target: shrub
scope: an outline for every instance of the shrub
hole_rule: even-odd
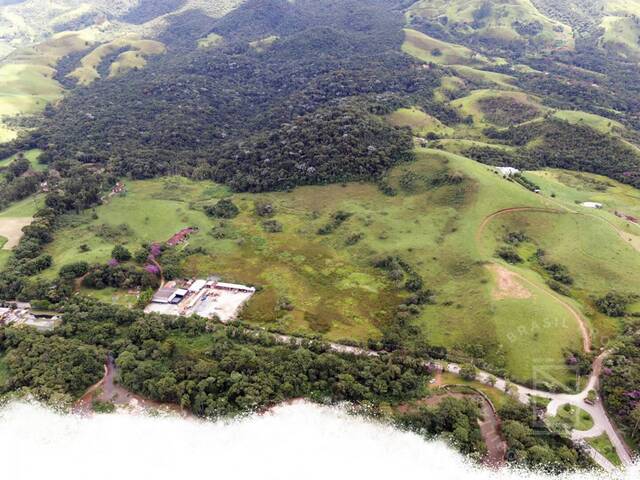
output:
[[[230,219],[234,218],[239,214],[239,210],[237,206],[233,203],[231,199],[222,199],[214,205],[205,207],[205,212],[210,216],[218,218]]]
[[[121,245],[117,245],[113,248],[112,253],[112,257],[120,262],[125,262],[131,259],[132,257],[131,252],[125,247]]]
[[[511,264],[523,263],[523,259],[520,256],[515,249],[509,246],[503,246],[496,251],[496,255],[504,260]]]
[[[627,306],[629,303],[629,299],[627,296],[614,292],[609,292],[603,297],[596,300],[596,306],[599,311],[611,317],[621,317],[625,315]]]
[[[59,276],[64,279],[68,279],[68,280],[81,277],[87,273],[89,269],[89,266],[87,262],[83,261],[65,265],[60,269]]]
[[[283,225],[279,222],[276,220],[267,220],[262,223],[263,230],[269,233],[278,233],[283,231]]]
[[[466,364],[461,366],[460,372],[460,376],[464,379],[468,381],[472,381],[476,379],[477,371],[474,365],[470,364]]]
[[[265,202],[255,202],[255,212],[257,216],[264,217],[271,217],[275,215],[276,211],[275,207],[271,203]]]

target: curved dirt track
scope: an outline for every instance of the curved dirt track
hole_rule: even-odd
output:
[[[495,218],[505,214],[520,212],[539,212],[544,213],[563,214],[568,212],[560,209],[547,208],[541,207],[512,207],[499,210],[488,215],[484,218],[477,231],[476,236],[476,241],[479,242],[484,231],[488,224]]]
[[[582,335],[584,351],[588,353],[592,351],[592,345],[591,334],[586,320],[580,312],[557,294],[544,288],[520,274],[510,271],[513,276],[522,282],[540,291],[545,295],[552,298],[568,312],[577,322]],[[494,219],[505,214],[520,212],[535,212],[559,214],[568,213],[564,210],[539,207],[513,207],[499,210],[485,217],[480,225],[476,234],[476,240],[479,244],[482,235],[489,223]]]
[[[579,311],[577,310],[571,305],[560,297],[560,295],[545,289],[534,282],[515,272],[510,273],[519,280],[540,291],[547,296],[552,298],[568,312],[576,321],[580,329],[583,340],[583,348],[586,353],[590,353],[592,350],[592,343],[590,331],[587,325],[587,322]]]

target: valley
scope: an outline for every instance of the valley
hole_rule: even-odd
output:
[[[572,1],[562,5],[547,1],[369,0],[265,0],[61,1],[50,7],[37,0],[0,5],[0,307],[19,301],[61,315],[61,324],[50,335],[0,324],[0,395],[19,391],[82,410],[111,411],[134,401],[152,406],[168,404],[189,415],[216,418],[263,410],[301,396],[322,403],[350,402],[397,427],[444,439],[475,460],[559,472],[598,466],[610,472],[631,464],[639,442],[640,209],[639,7],[634,0]],[[187,291],[195,278],[211,283],[201,295],[205,300],[217,284],[246,286],[252,293],[222,320],[208,310],[204,317],[163,314],[185,310],[177,305],[148,307],[167,289]]]

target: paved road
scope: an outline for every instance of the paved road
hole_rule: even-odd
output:
[[[503,379],[497,378],[494,386],[502,391],[510,393],[522,403],[528,404],[531,396],[541,397],[551,400],[547,407],[546,413],[548,417],[555,416],[562,405],[569,404],[581,408],[590,414],[594,422],[594,427],[587,431],[581,431],[575,430],[571,432],[571,437],[574,442],[582,444],[585,439],[597,437],[606,432],[624,466],[630,466],[633,462],[632,455],[626,444],[616,430],[607,414],[602,402],[599,398],[594,405],[587,404],[585,400],[590,390],[597,390],[603,362],[609,352],[604,352],[594,360],[592,373],[584,390],[576,394],[553,393],[532,389],[512,383],[508,383]],[[595,450],[589,449],[593,459],[605,469],[609,469],[614,466],[600,455],[594,455]],[[496,378],[487,372],[480,371],[476,379],[487,384],[491,378]],[[460,365],[449,363],[443,366],[449,373],[460,374]],[[510,384],[511,392],[507,392],[507,388]]]
[[[575,430],[571,432],[571,438],[575,443],[585,446],[592,457],[601,467],[608,471],[618,470],[608,460],[586,444],[585,439],[597,437],[603,433],[607,434],[621,461],[625,467],[631,466],[634,460],[630,451],[623,439],[613,425],[600,398],[593,405],[587,404],[585,400],[590,390],[597,390],[603,363],[609,352],[603,352],[594,360],[593,368],[586,387],[581,392],[574,394],[554,393],[533,389],[510,382],[484,371],[478,371],[477,380],[483,383],[490,384],[495,378],[495,388],[510,394],[522,403],[528,405],[532,396],[544,398],[551,400],[547,407],[546,413],[548,417],[555,416],[562,405],[569,404],[581,408],[590,414],[594,423],[594,427],[588,431],[581,431]],[[364,356],[378,356],[378,352],[334,343],[329,343],[331,350],[341,353]],[[444,363],[443,368],[450,373],[459,375],[461,367],[454,363]],[[280,341],[297,342],[293,337],[278,335]]]

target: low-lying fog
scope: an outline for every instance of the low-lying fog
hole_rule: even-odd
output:
[[[417,436],[349,415],[341,410],[301,402],[279,407],[264,415],[256,415],[232,422],[199,422],[180,419],[119,413],[88,418],[59,414],[36,404],[12,403],[0,410],[0,469],[3,478],[14,480],[43,478],[88,479],[231,479],[360,479],[373,480],[377,479],[500,480],[558,480],[557,476],[503,470],[498,473],[475,466],[441,442],[428,442]],[[640,470],[636,468],[623,475],[609,477],[599,474],[574,474],[564,477],[571,480],[599,480],[607,478],[640,479]]]

